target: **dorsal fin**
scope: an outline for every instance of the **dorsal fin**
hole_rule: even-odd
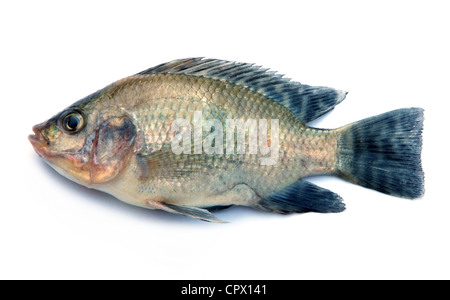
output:
[[[347,92],[341,91],[326,87],[316,87],[302,84],[290,80],[277,73],[253,64],[234,62],[214,59],[196,58],[189,58],[176,60],[156,66],[141,72],[135,75],[166,74],[179,74],[204,77],[227,81],[239,85],[245,86],[254,91],[259,92],[290,109],[301,122],[306,123],[318,118],[331,110],[338,104],[345,99]]]

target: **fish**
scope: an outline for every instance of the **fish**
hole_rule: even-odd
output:
[[[212,213],[233,206],[245,206],[267,212],[283,214],[315,212],[320,213],[337,213],[345,210],[345,204],[340,196],[305,179],[312,176],[329,175],[393,196],[410,199],[421,198],[424,193],[424,175],[421,160],[423,121],[424,109],[415,107],[402,108],[371,117],[333,129],[314,128],[306,125],[329,112],[346,98],[347,92],[324,86],[311,86],[294,81],[272,70],[253,64],[199,57],[176,60],[161,64],[115,82],[74,103],[48,120],[33,127],[29,140],[39,156],[60,174],[81,185],[107,193],[124,202],[149,209],[157,209],[210,222],[223,222]]]

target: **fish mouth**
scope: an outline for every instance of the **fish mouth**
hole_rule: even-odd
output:
[[[35,133],[30,135],[29,134],[28,138],[35,150],[39,155],[44,155],[48,152],[47,151],[49,144],[49,142],[41,132],[39,125],[35,125],[34,127],[33,125],[32,131]]]

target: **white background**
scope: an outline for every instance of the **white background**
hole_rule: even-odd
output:
[[[72,1],[3,1],[0,5],[1,146],[0,247],[0,279],[450,279],[450,197],[448,193],[449,149],[450,23],[448,1],[227,1]],[[312,180],[342,195],[348,210],[339,214],[274,215],[243,208],[234,208],[217,214],[229,224],[213,224],[127,205],[105,194],[76,185],[57,174],[36,155],[27,139],[33,125],[42,122],[79,99],[119,79],[163,62],[193,56],[200,56],[255,63],[276,70],[290,78],[311,85],[324,85],[349,91],[347,99],[314,126],[333,128],[373,115],[403,107],[423,107],[425,111],[423,162],[426,178],[426,193],[422,199],[411,201],[392,197],[332,178]]]

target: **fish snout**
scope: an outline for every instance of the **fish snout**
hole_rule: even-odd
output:
[[[35,133],[30,135],[29,134],[28,138],[30,142],[36,151],[40,154],[42,154],[45,147],[48,147],[49,143],[48,139],[42,134],[42,128],[43,128],[41,124],[40,124],[33,126],[32,131]]]

